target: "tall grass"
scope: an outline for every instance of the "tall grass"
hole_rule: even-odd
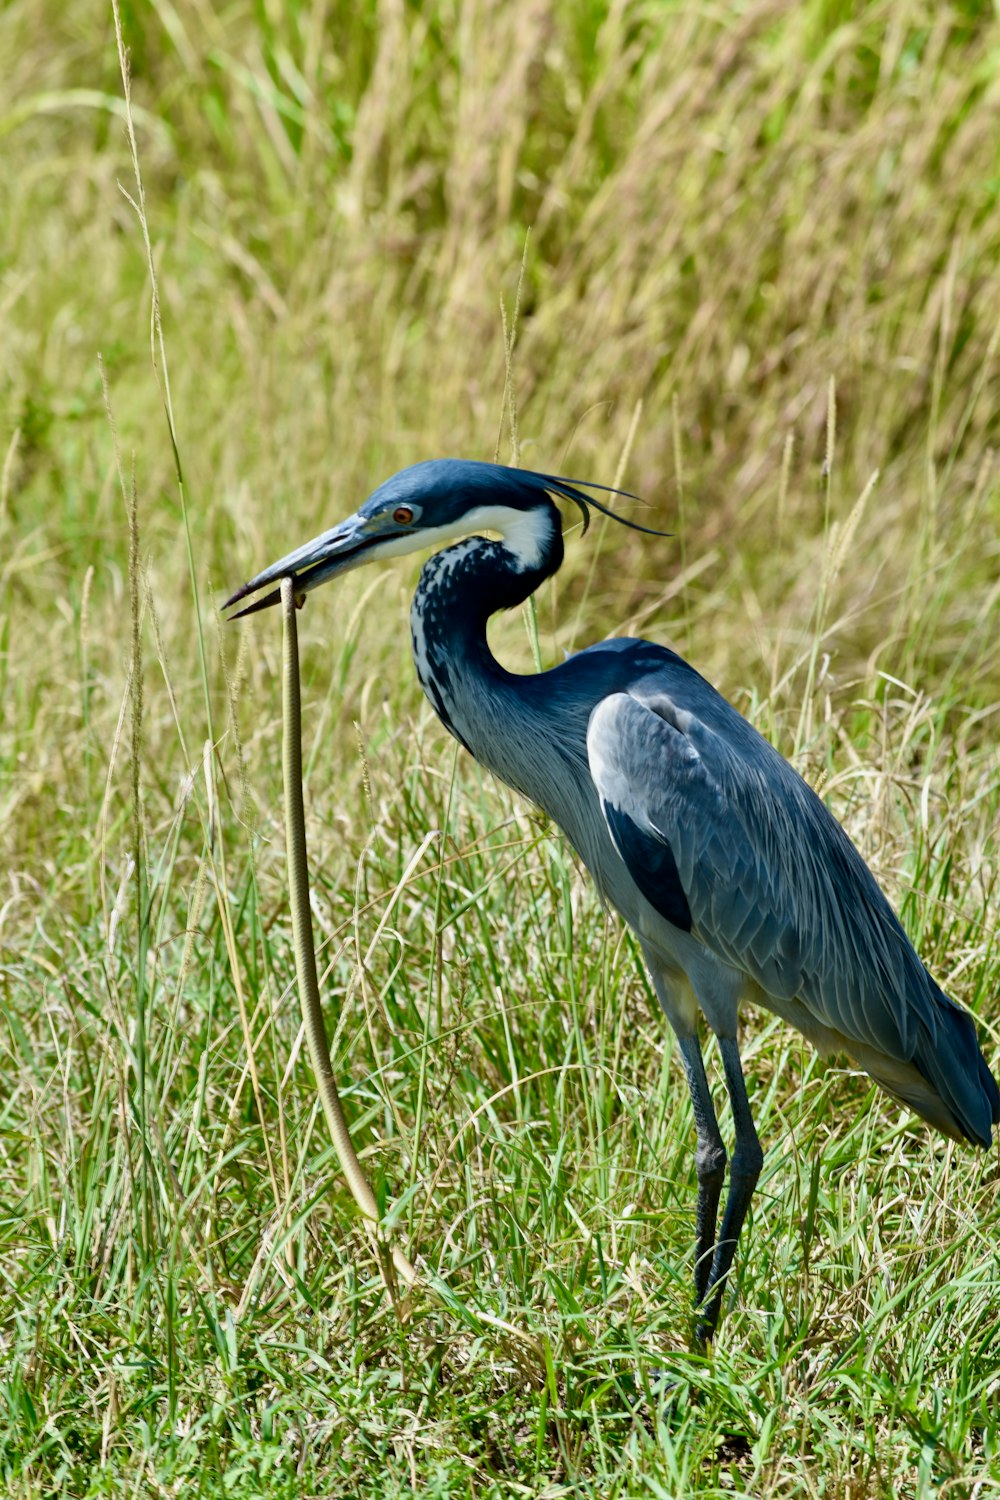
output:
[[[406,655],[411,567],[349,577],[303,615],[310,841],[331,1035],[356,1138],[399,1235],[450,1288],[454,1302],[392,1306],[340,1185],[301,1051],[281,858],[277,632],[266,618],[229,631],[213,612],[223,591],[351,508],[393,468],[437,453],[492,457],[509,384],[523,463],[628,486],[649,500],[639,518],[679,533],[669,544],[595,527],[537,602],[541,661],[609,632],[644,632],[681,649],[801,767],[847,824],[939,979],[976,1014],[997,1065],[998,638],[999,34],[992,10],[969,3],[710,7],[527,0],[498,5],[122,3],[150,249],[144,246],[112,13],[96,0],[13,0],[0,15],[0,329],[0,1000],[3,1010],[0,1466],[10,1496],[156,1494],[983,1496],[1000,1491],[997,1163],[933,1139],[843,1066],[825,1066],[768,1015],[747,1015],[744,1054],[767,1160],[727,1320],[711,1362],[687,1355],[694,1183],[691,1118],[671,1045],[627,935],[608,920],[555,832],[457,752],[420,698]],[[475,1320],[478,1307],[525,1326],[548,1351],[544,1369],[528,1368]],[[530,671],[533,647],[516,617],[492,633],[503,659]]]

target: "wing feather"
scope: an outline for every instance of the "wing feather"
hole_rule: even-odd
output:
[[[988,1145],[991,1124],[1000,1121],[1000,1093],[980,1052],[973,1019],[942,992],[924,967],[868,867],[837,821],[794,769],[706,682],[672,657],[668,668],[649,673],[644,684],[603,697],[590,714],[587,744],[590,771],[612,839],[638,889],[666,920],[685,927],[724,962],[753,977],[780,1013],[854,1055],[883,1086],[945,1132]],[[664,670],[670,671],[671,693],[661,690]]]
[[[619,693],[604,699],[592,713],[588,738],[590,765],[613,840],[642,893],[671,922],[678,905],[678,883],[696,936],[720,957],[751,975],[768,994],[803,1001],[822,1024],[897,1057],[912,1057],[918,1021],[934,1036],[939,1021],[925,983],[925,971],[866,865],[824,805],[781,756],[731,709],[741,731],[724,736],[666,695]],[[657,883],[663,870],[674,871],[676,882]],[[670,850],[670,859],[650,856],[657,850]]]

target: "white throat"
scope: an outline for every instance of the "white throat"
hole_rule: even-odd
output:
[[[517,571],[522,572],[537,568],[541,563],[551,536],[555,513],[544,507],[524,511],[501,505],[482,505],[468,512],[457,522],[433,528],[421,529],[410,535],[402,535],[377,545],[378,556],[385,558],[430,549],[438,550],[449,542],[489,532],[499,533]]]

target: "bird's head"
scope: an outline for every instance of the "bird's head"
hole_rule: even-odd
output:
[[[590,505],[613,516],[601,502],[582,492],[581,482],[490,463],[451,459],[424,461],[401,471],[379,486],[355,514],[272,564],[235,592],[225,604],[227,609],[270,585],[292,576],[299,599],[325,581],[376,560],[441,546],[464,537],[489,531],[502,535],[513,557],[524,569],[536,566],[553,523],[552,496],[568,499],[580,508],[586,528]],[[235,619],[278,603],[281,589],[274,590],[230,616]],[[587,483],[586,488],[625,495],[629,493]],[[622,517],[613,517],[636,530],[650,530]]]

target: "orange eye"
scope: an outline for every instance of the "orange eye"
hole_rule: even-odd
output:
[[[403,505],[396,508],[393,513],[393,518],[395,522],[402,525],[406,525],[413,521],[414,514],[413,510],[408,506]]]

